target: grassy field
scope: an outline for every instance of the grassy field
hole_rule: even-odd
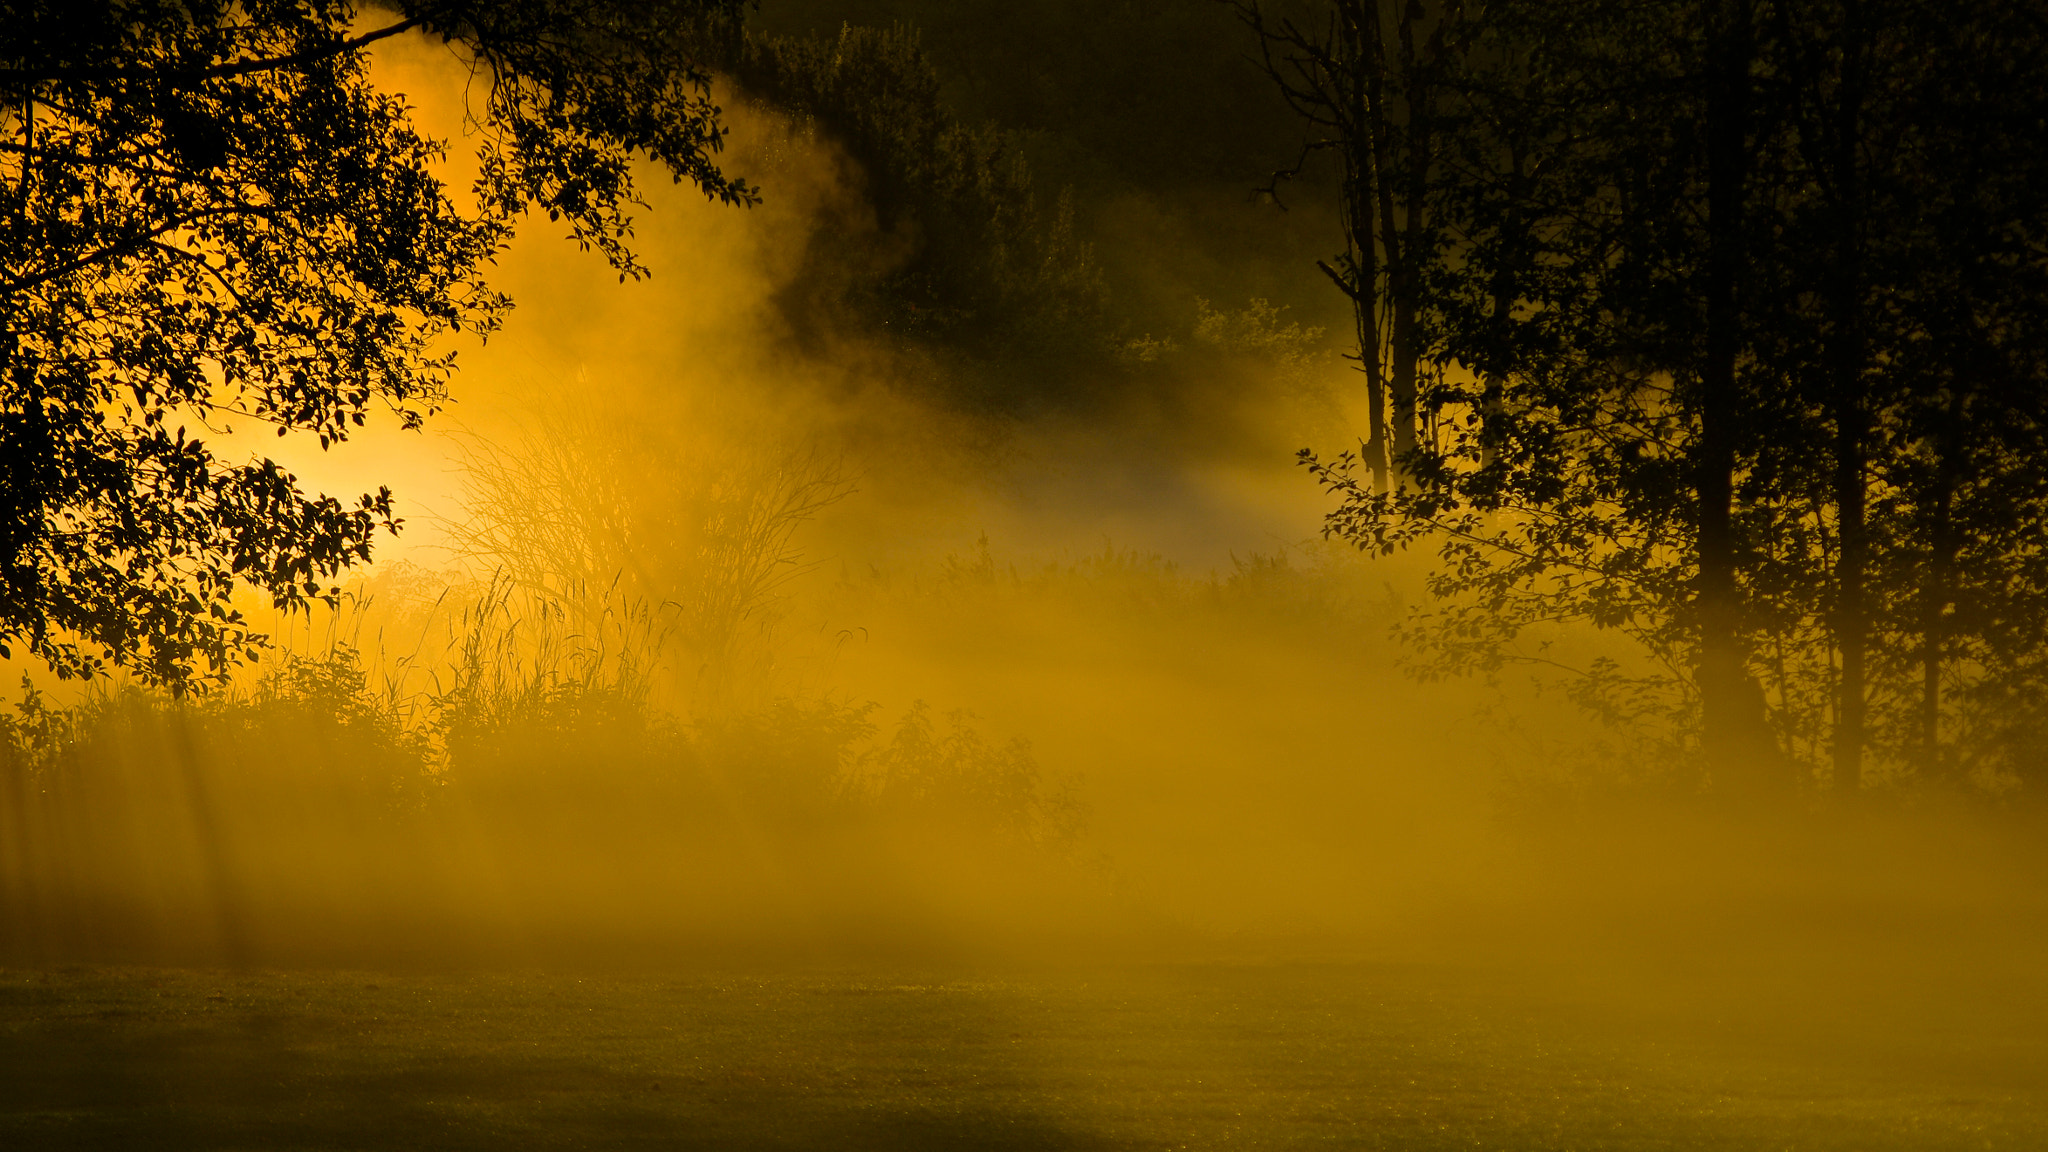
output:
[[[1964,1018],[1847,1010],[1787,1015],[1762,995],[1747,1013],[1705,994],[1644,1004],[1470,968],[1386,963],[1214,963],[1005,974],[825,969],[669,975],[423,974],[86,968],[0,971],[0,1149],[1145,1149],[1192,1148],[1584,1149],[1625,1148],[1915,1149],[2048,1147],[2048,1059],[2031,1014]]]

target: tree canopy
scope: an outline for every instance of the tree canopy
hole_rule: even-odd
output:
[[[0,0],[0,655],[20,644],[68,678],[130,665],[149,681],[178,685],[221,675],[261,640],[230,602],[237,585],[254,585],[286,609],[332,592],[322,583],[370,554],[374,532],[399,526],[388,489],[346,502],[307,492],[272,460],[225,461],[206,442],[229,421],[256,421],[338,443],[383,407],[414,428],[444,400],[454,358],[446,338],[493,332],[511,304],[485,277],[521,219],[540,211],[628,278],[646,274],[629,245],[635,158],[647,156],[726,204],[752,203],[754,190],[716,165],[724,132],[707,73],[690,50],[705,23],[737,21],[744,0],[132,0],[110,4]],[[440,41],[475,75],[466,111],[481,163],[467,206],[435,174],[448,143],[422,135],[402,97],[377,90],[367,72],[372,44],[402,34]]]
[[[1997,0],[1670,0],[1566,5],[1330,1],[1310,20],[1239,5],[1267,48],[1267,68],[1314,127],[1310,150],[1337,153],[1345,170],[1346,248],[1329,272],[1355,304],[1373,425],[1358,454],[1306,461],[1339,501],[1328,530],[1375,551],[1432,543],[1444,561],[1411,631],[1435,673],[1543,660],[1560,623],[1617,630],[1637,641],[1633,661],[1602,658],[1573,669],[1580,700],[1701,747],[1714,785],[1786,786],[1802,778],[1856,791],[1873,748],[1892,774],[1916,771],[1991,784],[2041,772],[2048,538],[2048,359],[2040,342],[2048,212],[2038,135],[2048,113],[2048,28],[2036,6]]]

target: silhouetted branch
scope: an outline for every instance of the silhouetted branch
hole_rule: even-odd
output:
[[[415,17],[352,38],[335,40],[324,45],[279,57],[231,62],[195,70],[172,70],[152,68],[122,68],[90,69],[68,68],[42,69],[0,68],[0,83],[88,82],[131,79],[169,81],[175,84],[187,84],[277,70],[299,68],[360,49],[378,41],[409,31],[425,24],[425,17]]]

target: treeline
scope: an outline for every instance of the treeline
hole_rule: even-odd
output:
[[[1430,672],[1494,671],[1514,661],[1566,663],[1579,701],[1696,757],[1716,790],[1859,789],[1878,781],[1951,780],[2002,793],[2048,773],[2048,155],[2048,11],[2012,0],[1665,0],[1576,4],[1336,1],[1278,10],[1249,0],[1238,9],[1264,47],[1266,68],[1313,128],[1308,148],[1341,168],[1347,248],[1322,269],[1353,302],[1370,422],[1358,452],[1304,461],[1339,500],[1327,530],[1370,550],[1437,547],[1434,601],[1410,627]],[[1585,624],[1633,642],[1572,664],[1547,644]]]

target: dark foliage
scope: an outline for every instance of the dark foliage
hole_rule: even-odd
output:
[[[1394,5],[1346,0],[1305,25],[1260,19],[1273,70],[1351,173],[1348,248],[1333,274],[1357,303],[1369,388],[1388,399],[1359,455],[1305,462],[1341,501],[1328,530],[1372,550],[1438,546],[1437,603],[1410,628],[1432,673],[1553,662],[1557,624],[1587,624],[1631,635],[1635,656],[1576,664],[1582,702],[1703,744],[1720,786],[1822,779],[1854,791],[1873,749],[1889,775],[1967,778],[1998,791],[2035,772],[2042,751],[2017,747],[2042,650],[2048,360],[2040,343],[2048,219],[2037,134],[2048,89],[2048,29],[2034,7],[1995,0],[1948,6],[1901,0],[1555,5]]]
[[[954,347],[983,358],[1106,353],[1108,346],[1102,277],[1088,246],[1077,239],[1069,195],[1046,196],[1037,188],[1019,140],[999,126],[962,124],[941,97],[939,76],[912,28],[875,29],[848,25],[829,38],[749,34],[727,44],[730,69],[744,90],[819,127],[858,164],[885,246],[900,254],[876,274],[853,285],[853,302],[869,319],[911,339]],[[867,262],[824,241],[805,284],[838,284],[832,266]],[[823,300],[798,300],[797,312],[814,311]]]
[[[492,332],[511,303],[483,279],[520,218],[540,210],[628,277],[645,274],[629,248],[633,156],[648,155],[719,200],[744,204],[754,192],[713,164],[723,134],[704,72],[678,51],[701,18],[738,12],[737,0],[617,3],[594,0],[423,1],[368,7],[347,0],[100,4],[14,0],[0,6],[0,532],[0,645],[21,643],[65,676],[94,676],[110,661],[167,684],[219,675],[260,641],[229,602],[238,582],[259,587],[285,609],[330,592],[323,583],[370,554],[374,531],[399,527],[388,490],[350,502],[305,493],[271,460],[222,461],[205,437],[233,422],[260,422],[338,442],[383,406],[413,428],[442,401],[452,365],[446,337]],[[471,65],[481,164],[473,213],[460,210],[430,169],[446,145],[418,134],[401,99],[375,90],[366,77],[368,45],[405,32],[436,38]]]

